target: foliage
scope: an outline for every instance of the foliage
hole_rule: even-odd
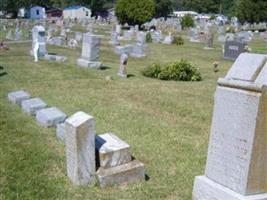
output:
[[[152,41],[152,36],[150,32],[149,31],[146,35],[146,41],[147,43],[151,43]]]
[[[166,17],[170,14],[172,13],[173,9],[172,1],[170,0],[155,0],[156,2],[156,12],[155,16],[159,18],[160,17]]]
[[[165,65],[161,66],[158,64],[153,64],[149,66],[142,70],[142,74],[145,76],[153,78],[157,78],[163,80],[187,81],[198,81],[202,80],[201,74],[198,71],[192,64],[187,61],[183,59],[179,60],[181,61],[172,62]]]
[[[142,70],[142,74],[147,77],[155,78],[159,78],[158,77],[161,71],[161,66],[159,64],[155,64],[156,63],[149,65],[149,66]]]
[[[136,24],[141,25],[147,21],[151,20],[154,15],[155,11],[155,4],[154,0],[145,0],[147,1],[139,0],[118,0],[116,4],[115,11],[115,13],[118,19],[122,24],[127,23],[130,25],[134,25]]]
[[[241,23],[247,22],[252,23],[256,22],[257,23],[265,21],[267,21],[267,1],[265,0],[237,0],[236,3],[236,10],[238,18]]]
[[[179,46],[184,44],[184,38],[183,40],[182,36],[176,35],[175,37],[174,35],[173,44],[177,44],[175,45]]]
[[[181,24],[183,28],[184,30],[184,28],[193,27],[194,26],[194,22],[193,18],[189,15],[185,15],[182,19]]]

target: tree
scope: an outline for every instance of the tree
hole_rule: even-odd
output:
[[[258,23],[260,22],[267,21],[267,1],[265,0],[237,0],[236,4],[236,8],[237,16],[241,23],[247,22],[252,23]]]
[[[194,21],[193,18],[189,15],[185,15],[182,19],[181,24],[184,30],[184,28],[194,27],[195,23],[194,25]]]
[[[155,11],[155,4],[154,0],[118,0],[116,4],[115,11],[115,13],[120,23],[127,23],[130,25],[134,25],[136,24],[141,25],[149,20],[151,20],[154,15]]]
[[[166,17],[173,11],[173,7],[172,2],[171,0],[156,0],[156,17]]]

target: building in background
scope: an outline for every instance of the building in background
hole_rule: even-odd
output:
[[[48,7],[50,8],[46,8],[46,14],[47,18],[58,18],[62,17],[63,13],[63,11],[61,9],[53,7]]]
[[[35,7],[31,7],[30,10],[30,19],[45,19],[46,17],[46,12],[44,7],[38,6],[33,6]]]
[[[92,14],[90,9],[87,8],[82,6],[72,6],[65,8],[63,11],[63,15],[64,19],[80,19],[87,18],[87,19],[91,18],[91,14]]]

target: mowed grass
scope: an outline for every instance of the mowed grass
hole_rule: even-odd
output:
[[[130,79],[121,79],[116,76],[119,65],[119,57],[114,54],[106,39],[102,40],[100,59],[106,67],[105,71],[80,68],[76,66],[76,60],[80,55],[81,48],[74,50],[52,46],[48,47],[49,52],[68,56],[68,61],[63,64],[54,62],[42,61],[35,64],[29,54],[31,43],[12,44],[9,51],[0,52],[0,64],[3,68],[0,78],[0,199],[96,199],[103,200],[132,199],[145,200],[149,199],[184,200],[191,199],[194,176],[204,174],[209,134],[213,107],[213,96],[216,86],[217,77],[223,77],[233,63],[222,59],[221,45],[216,43],[216,49],[212,51],[203,51],[203,44],[187,43],[181,47],[158,44],[149,44],[146,58],[138,59],[130,58],[127,71],[132,75]],[[132,155],[145,164],[145,170],[150,179],[142,183],[127,186],[101,189],[97,187],[75,187],[69,180],[66,175],[65,145],[56,139],[55,128],[44,129],[36,123],[34,118],[22,112],[19,106],[10,104],[7,100],[7,92],[23,89],[29,92],[32,96],[42,98],[51,106],[56,106],[69,115],[79,111],[84,111],[95,117],[98,135],[107,132],[113,132],[131,145]],[[154,62],[163,63],[176,60],[184,57],[198,67],[203,76],[204,80],[200,82],[184,82],[162,81],[143,77],[140,72],[142,68]],[[257,40],[251,43],[254,52],[266,53],[266,44]],[[215,60],[220,62],[220,72],[214,75],[212,64]],[[104,80],[107,75],[114,77],[112,81]],[[99,33],[104,30],[102,26]]]

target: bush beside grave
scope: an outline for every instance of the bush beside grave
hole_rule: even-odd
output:
[[[173,40],[173,44],[177,44],[175,45],[179,46],[184,44],[184,39],[180,36],[174,36]]]
[[[147,77],[160,79],[161,80],[165,80],[186,81],[201,81],[202,79],[200,72],[189,62],[186,60],[182,59],[179,61],[171,62],[161,66],[160,64],[154,64],[150,65],[142,70],[142,74]]]
[[[182,19],[181,23],[183,28],[183,29],[191,27],[194,27],[195,26],[193,18],[189,15],[185,15]]]

